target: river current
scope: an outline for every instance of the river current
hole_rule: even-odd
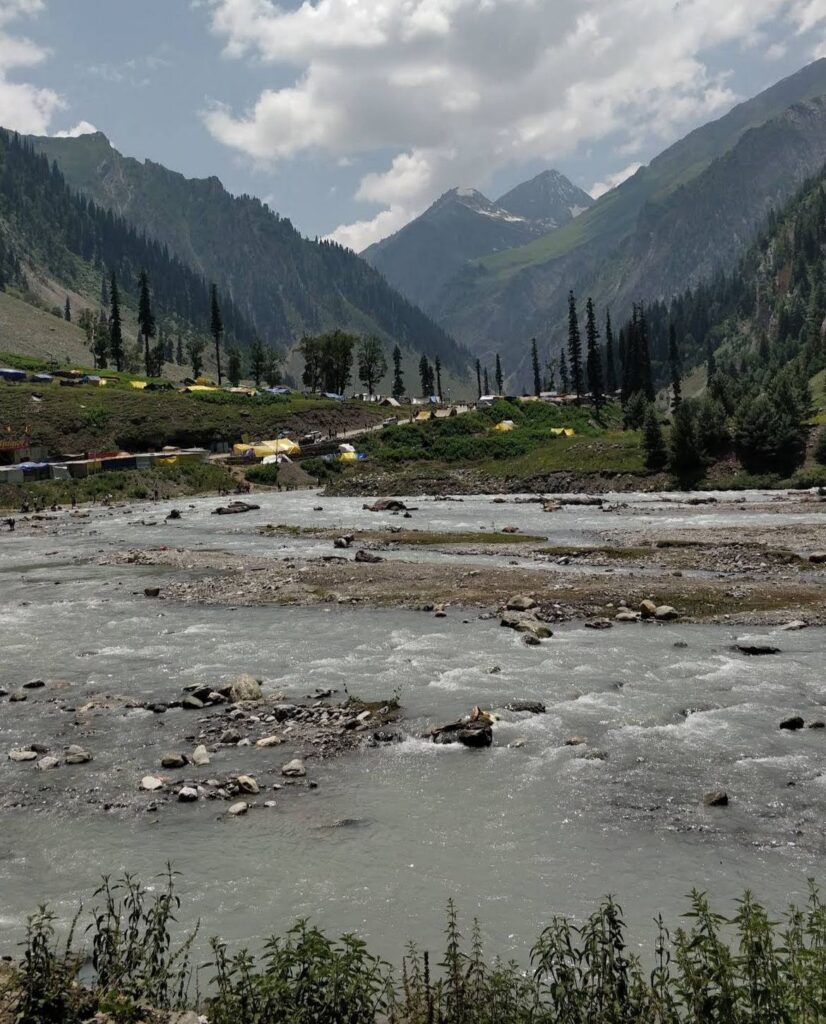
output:
[[[216,498],[177,503],[184,518],[165,522],[171,503],[92,511],[87,519],[64,515],[43,538],[22,532],[0,536],[0,634],[3,662],[0,685],[13,690],[34,677],[61,682],[65,690],[34,690],[25,703],[0,702],[0,751],[36,742],[77,743],[56,693],[79,705],[94,692],[168,701],[189,682],[224,681],[248,671],[290,699],[327,687],[369,698],[399,693],[405,711],[404,742],[334,759],[312,768],[317,790],[276,794],[276,806],[236,819],[218,818],[215,804],[174,805],[156,816],[118,805],[152,766],[175,717],[131,709],[98,719],[82,742],[96,753],[93,763],[32,776],[32,765],[0,761],[2,793],[36,785],[36,799],[0,809],[0,925],[6,950],[21,935],[27,913],[46,900],[67,916],[103,875],[129,871],[150,880],[170,861],[181,874],[184,925],[202,917],[205,932],[252,945],[305,915],[335,933],[354,929],[383,954],[397,959],[407,938],[438,948],[447,898],[454,897],[466,922],[478,915],[492,951],[518,957],[552,913],[586,914],[605,892],[617,895],[640,942],[652,934],[647,922],[659,912],[675,923],[691,887],[706,889],[725,906],[748,886],[776,910],[805,897],[807,877],[825,878],[826,730],[780,731],[778,722],[794,713],[810,721],[826,717],[823,629],[773,633],[780,655],[751,659],[731,649],[742,627],[674,625],[622,626],[596,633],[577,622],[561,626],[542,647],[525,647],[519,635],[471,612],[437,619],[423,612],[325,607],[222,608],[146,601],[143,586],[163,582],[163,570],[98,565],[99,556],[119,549],[164,545],[284,556],[329,553],[330,541],[261,537],[256,528],[266,522],[359,528],[403,524],[397,517],[363,511],[361,499],[332,499],[301,493],[256,496],[263,509],[241,517],[211,517]],[[485,496],[452,503],[415,498],[412,527],[443,531],[494,529],[513,523],[556,544],[590,543],[605,527],[659,530],[765,522],[789,527],[823,517],[816,509],[773,510],[774,496],[751,494],[738,511],[694,510],[667,498],[622,495],[629,507],[607,518],[598,508],[570,508],[550,516],[535,504],[494,504]],[[425,726],[457,718],[476,703],[498,708],[517,698],[544,701],[544,716],[502,711],[493,748],[483,751],[435,746],[417,737]],[[250,770],[271,752],[226,750],[213,755],[220,772]],[[702,794],[724,786],[730,807],[706,808]],[[587,743],[565,746],[574,734]]]

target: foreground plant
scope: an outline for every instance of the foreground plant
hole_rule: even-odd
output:
[[[410,943],[398,975],[353,934],[334,941],[303,920],[281,937],[270,938],[259,958],[245,950],[231,953],[223,941],[213,939],[209,996],[201,1002],[190,994],[192,933],[177,945],[171,938],[180,901],[174,893],[174,875],[168,870],[161,891],[151,894],[129,875],[114,884],[106,878],[96,894],[104,904],[92,913],[84,942],[77,941],[80,910],[63,941],[58,940],[54,913],[43,907],[30,919],[21,959],[0,986],[0,1021],[21,1024],[80,1024],[98,1013],[116,1024],[166,1020],[172,1011],[196,1005],[212,1024],[815,1024],[826,1021],[826,910],[813,886],[805,908],[791,907],[779,923],[747,891],[730,919],[713,910],[705,894],[693,891],[683,926],[670,935],[661,919],[657,919],[653,957],[647,965],[629,951],[621,907],[609,897],[580,925],[556,916],[533,944],[528,967],[485,957],[478,922],[474,922],[469,943],[463,940],[454,903],[448,903],[445,950],[433,971],[429,954]]]

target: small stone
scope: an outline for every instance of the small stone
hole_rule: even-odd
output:
[[[724,807],[729,805],[729,797],[725,790],[717,790],[705,794],[703,798],[704,805],[708,807]]]
[[[640,602],[639,610],[643,618],[651,618],[655,616],[657,607],[654,602],[648,599],[645,599]]]
[[[157,598],[160,593],[160,587],[148,587],[144,588],[144,595],[148,598]]]
[[[517,700],[509,703],[505,706],[507,710],[515,712],[526,712],[534,714],[542,714],[546,713],[546,705],[540,701],[521,700]]]
[[[626,623],[631,622],[636,622],[640,619],[640,614],[626,609],[618,612],[613,619],[617,622],[622,622]]]
[[[166,769],[179,769],[185,767],[189,761],[183,753],[168,753],[161,758],[161,766]]]
[[[45,687],[45,681],[39,679],[36,679],[25,682],[23,685],[23,688],[29,690],[39,689]]]
[[[370,551],[361,549],[356,552],[354,561],[360,563],[378,563],[383,561],[383,558]]]
[[[236,784],[239,791],[245,793],[255,795],[259,793],[259,787],[256,780],[252,777],[248,775],[241,775],[236,778]]]
[[[51,770],[56,768],[59,766],[60,762],[58,758],[51,755],[46,755],[39,760],[36,765],[36,768],[40,770]]]
[[[826,723],[822,720],[814,720],[808,724],[808,728],[811,729],[817,730],[826,728]]]
[[[508,744],[509,748],[518,749],[524,747],[527,741],[523,738],[518,738]]]
[[[781,721],[779,728],[783,730],[794,731],[801,730],[804,726],[804,719],[800,716],[791,716]]]
[[[276,735],[271,735],[269,736],[263,737],[256,741],[256,747],[261,748],[269,748],[283,744],[283,739]]]
[[[586,628],[597,630],[602,630],[612,628],[612,624],[610,620],[606,618],[601,617],[587,621],[584,624]]]
[[[742,638],[737,640],[734,646],[736,650],[743,654],[753,656],[758,656],[771,655],[779,653],[781,649],[769,643],[747,638]]]
[[[219,742],[223,744],[234,745],[238,743],[241,739],[241,734],[235,730],[230,729],[225,731],[221,734]]]
[[[679,617],[679,612],[673,607],[669,605],[662,605],[656,607],[654,614],[655,619],[659,621],[668,621],[673,620]]]
[[[528,646],[541,646],[541,639],[534,635],[530,634],[526,634],[523,638],[523,643]]]
[[[537,607],[537,602],[528,595],[514,595],[507,600],[506,609],[510,611],[527,611]]]
[[[807,623],[802,620],[794,620],[785,624],[780,627],[781,631],[798,631],[807,628]]]
[[[9,702],[25,702],[27,699],[27,694],[22,691],[13,691],[9,696]]]
[[[819,564],[826,563],[826,551],[818,551],[810,554],[808,559],[810,563],[815,564]]]
[[[197,789],[191,786],[184,786],[178,791],[177,796],[178,801],[183,802],[193,802],[197,801],[199,797]]]
[[[152,792],[162,789],[164,786],[164,781],[159,777],[150,775],[146,775],[141,779],[140,786],[141,789]]]
[[[181,701],[181,705],[184,709],[193,710],[198,710],[203,709],[205,705],[203,701],[196,697],[190,694],[185,696]]]
[[[247,813],[249,809],[249,804],[245,801],[239,801],[232,804],[228,809],[227,813],[232,816],[239,816]]]
[[[92,754],[87,750],[77,745],[72,745],[67,748],[64,758],[64,762],[68,765],[76,765],[91,762],[93,758]]]
[[[203,766],[210,764],[210,759],[209,754],[205,745],[199,744],[194,750],[191,756],[191,760],[194,765]]]
[[[39,754],[34,750],[30,749],[11,749],[8,754],[9,759],[15,762],[24,762],[36,760]]]
[[[275,800],[268,800],[264,801],[264,807],[269,808],[274,808],[278,805],[277,804]]]
[[[282,775],[286,777],[302,777],[306,776],[306,770],[303,761],[299,757],[286,763],[281,770]]]
[[[577,746],[586,744],[587,742],[586,738],[578,735],[574,735],[566,739],[564,745],[569,746]]]

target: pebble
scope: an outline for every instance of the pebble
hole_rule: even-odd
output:
[[[203,766],[210,764],[210,759],[209,754],[205,745],[201,744],[196,746],[191,756],[191,760],[194,765]]]
[[[244,801],[240,801],[231,805],[228,810],[227,813],[232,816],[237,816],[246,814],[249,809],[249,804]]]
[[[270,748],[284,743],[281,737],[275,735],[271,735],[258,739],[255,745],[260,748]]]
[[[281,770],[282,775],[286,777],[302,777],[306,776],[306,770],[303,761],[299,757],[286,763]]]
[[[37,752],[31,749],[11,749],[8,755],[9,759],[15,762],[23,762],[36,760],[38,756]]]
[[[177,792],[177,799],[181,802],[193,802],[198,800],[199,796],[197,789],[191,786],[184,786]]]
[[[152,792],[162,789],[164,787],[164,783],[162,779],[156,776],[146,775],[141,780],[140,785],[141,789]]]
[[[236,784],[240,792],[246,793],[254,795],[259,793],[259,787],[256,780],[252,776],[246,775],[239,775],[236,780]]]
[[[60,765],[60,761],[58,758],[51,755],[46,755],[39,760],[36,765],[36,768],[42,770],[51,770],[56,768]]]

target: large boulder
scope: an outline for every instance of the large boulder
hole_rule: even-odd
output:
[[[679,618],[679,612],[673,607],[669,605],[662,605],[656,607],[654,614],[655,619],[662,621],[669,621]]]
[[[190,759],[195,766],[205,766],[210,763],[210,759],[208,751],[205,745],[200,744],[195,747]]]
[[[655,618],[657,607],[654,602],[648,599],[645,599],[640,602],[639,611],[643,618]]]
[[[234,501],[225,506],[220,506],[213,510],[212,514],[221,515],[237,514],[249,512],[254,510],[258,510],[260,506],[256,504],[243,501]]]
[[[520,611],[524,612],[537,607],[537,602],[531,597],[527,595],[514,595],[508,599],[505,608],[510,611]]]
[[[716,790],[705,794],[703,798],[704,805],[710,807],[724,807],[729,805],[729,797],[725,790]]]
[[[781,721],[779,728],[783,730],[794,731],[802,729],[804,726],[804,719],[800,716],[791,716]]]
[[[228,689],[228,696],[231,701],[235,703],[242,702],[257,701],[262,698],[262,692],[260,684],[254,677],[248,674],[242,674],[230,683]]]
[[[365,563],[378,563],[383,561],[382,557],[370,551],[362,549],[356,551],[354,562]]]
[[[179,753],[166,753],[161,759],[161,766],[166,769],[179,769],[185,767],[188,762],[186,755]]]
[[[252,776],[246,775],[239,775],[235,780],[238,791],[243,793],[255,795],[259,793],[259,787],[257,782]]]
[[[284,777],[294,778],[306,776],[306,769],[302,760],[297,757],[282,766],[281,773]]]
[[[742,637],[735,642],[734,649],[745,655],[754,656],[762,656],[780,653],[780,648],[771,643],[769,640],[757,637]]]
[[[821,564],[826,563],[826,551],[818,551],[810,554],[808,559],[810,563],[815,564]]]
[[[640,614],[629,609],[625,609],[618,611],[614,618],[615,622],[634,623],[638,622],[640,618]]]
[[[516,700],[505,705],[505,708],[513,712],[525,712],[535,714],[542,714],[546,713],[546,705],[540,701],[522,700]]]

